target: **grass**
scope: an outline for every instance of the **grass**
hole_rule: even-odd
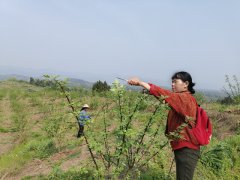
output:
[[[9,173],[17,173],[26,163],[30,161],[34,158],[43,159],[48,157],[57,151],[53,141],[46,138],[39,138],[37,139],[31,140],[25,143],[20,144],[15,146],[11,151],[5,154],[0,157],[0,172],[3,173],[6,171]]]
[[[1,156],[0,161],[0,171],[2,175],[6,170],[9,173],[17,173],[18,170],[27,162],[32,159],[32,154],[26,153],[25,149],[25,145],[23,144],[21,144],[17,146],[9,152],[8,153]]]
[[[11,132],[15,132],[15,129],[14,128],[10,129],[12,128],[5,128],[0,126],[0,132],[5,133]]]

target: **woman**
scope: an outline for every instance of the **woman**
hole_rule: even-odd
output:
[[[80,114],[78,119],[79,129],[77,136],[77,138],[79,138],[83,135],[84,131],[84,126],[87,120],[88,122],[88,120],[92,118],[87,114],[87,112],[89,108],[89,107],[86,103],[84,106],[83,104],[82,110],[81,108]]]
[[[167,120],[166,133],[168,135],[176,130],[182,123],[186,122],[186,118],[190,117],[193,121],[196,120],[197,108],[197,103],[195,99],[192,95],[196,92],[192,87],[196,84],[192,82],[191,74],[185,72],[176,72],[172,77],[172,92],[152,84],[144,82],[137,78],[133,78],[128,80],[129,85],[141,86],[148,90],[150,94],[158,98],[158,97],[162,95],[166,97],[165,100],[171,108],[169,112]],[[190,136],[187,132],[186,127],[181,132],[181,139],[174,139],[170,141],[171,146],[174,152],[176,164],[176,172],[177,180],[189,180],[193,178],[194,171],[199,157],[200,151],[200,146],[195,144],[191,140]]]

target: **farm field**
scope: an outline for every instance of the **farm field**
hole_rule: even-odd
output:
[[[14,80],[0,81],[0,179],[107,179],[175,179],[175,165],[171,168],[173,156],[168,140],[164,134],[168,108],[162,101],[158,101],[154,97],[138,92],[125,90],[123,86],[117,82],[113,84],[111,90],[105,93],[92,93],[92,91],[81,88],[76,88],[62,93],[58,88],[41,87],[32,85],[28,83]],[[211,102],[200,99],[201,105],[207,112],[213,123],[213,136],[210,145],[201,148],[201,156],[196,169],[194,179],[240,179],[240,104],[225,105],[215,101]],[[91,108],[89,113],[93,119],[86,124],[84,137],[76,138],[78,127],[76,117],[81,108],[86,102]],[[66,95],[71,98],[70,106],[66,99]]]

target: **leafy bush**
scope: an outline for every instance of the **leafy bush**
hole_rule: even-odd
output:
[[[120,178],[139,177],[139,170],[147,166],[148,163],[153,161],[153,160],[166,145],[168,145],[168,141],[164,135],[161,127],[165,127],[166,111],[168,107],[161,99],[152,101],[146,100],[150,97],[146,94],[132,93],[128,93],[120,83],[116,81],[113,84],[111,91],[108,95],[110,100],[103,103],[101,103],[101,110],[97,117],[97,121],[102,122],[96,126],[93,124],[89,125],[87,123],[85,132],[83,136],[92,160],[94,166],[97,172],[103,171],[105,176],[113,178]],[[61,92],[68,102],[69,106],[72,110],[75,117],[78,118],[76,112],[76,104],[72,99],[69,92],[65,90],[65,85],[60,80],[54,79],[59,86]],[[140,115],[141,110],[146,108],[146,102],[153,108],[143,116]],[[162,139],[158,137],[162,135]]]
[[[54,143],[53,140],[49,139],[41,139],[39,140],[34,140],[29,142],[26,147],[26,151],[29,151],[33,153],[33,157],[42,159],[45,158],[49,157],[51,155],[56,152],[57,152],[57,148],[56,148]]]
[[[230,105],[228,104],[233,104],[234,102],[234,100],[229,96],[225,97],[224,98],[219,100],[220,103],[223,104]]]
[[[209,171],[213,172],[215,175],[215,177],[226,179],[238,179],[240,176],[239,172],[238,172],[240,168],[240,157],[239,159],[240,153],[240,136],[238,135],[236,136],[231,137],[223,142],[221,142],[212,147],[207,151],[202,153],[201,156],[200,161],[203,165],[202,167],[202,171],[206,171],[205,173],[206,177],[210,174],[211,174]],[[208,171],[205,170],[208,169]]]

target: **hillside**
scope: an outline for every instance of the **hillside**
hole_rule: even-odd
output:
[[[3,74],[5,75],[0,75],[0,80],[2,81],[10,79],[14,79],[26,81],[29,81],[30,77],[22,75],[14,74]]]
[[[73,78],[67,78],[68,80],[69,86],[73,86],[74,87],[79,86],[89,89],[92,87],[93,83],[91,82],[86,81],[81,79]],[[30,78],[30,76],[27,76],[15,74],[9,74],[5,75],[0,75],[0,81],[2,81],[12,79],[20,80],[24,81],[29,82]],[[44,79],[41,77],[35,77],[33,78],[40,79]]]
[[[216,100],[220,98],[223,98],[227,95],[222,91],[224,90],[210,90],[196,89],[196,92],[198,92],[204,95],[207,99],[212,100]],[[68,77],[68,85],[71,87],[83,87],[87,89],[91,89],[94,83],[95,82],[90,82],[82,79],[76,78]],[[6,80],[11,79],[22,80],[28,82],[29,82],[30,78],[30,76],[14,74],[3,74],[5,75],[0,75],[0,80]],[[128,86],[127,84],[127,89],[137,91],[141,91],[142,88],[132,86]],[[42,77],[33,77],[37,79],[42,79]],[[169,87],[165,87],[164,85],[164,88],[169,89]],[[126,84],[125,82],[122,83]]]
[[[37,87],[25,82],[9,81],[0,81],[0,179],[70,179],[84,179],[87,177],[97,177],[89,149],[84,138],[77,139],[76,135],[78,128],[75,118],[66,102],[65,98],[57,91],[52,89]],[[240,122],[240,105],[222,105],[215,102],[202,104],[213,121],[214,129],[213,138],[210,145],[202,149],[202,156],[197,168],[195,175],[195,179],[236,179],[240,178],[240,130],[239,126]],[[91,108],[92,122],[85,129],[86,134],[97,162],[102,169],[99,174],[105,172],[104,164],[101,163],[101,152],[103,151],[100,147],[104,148],[104,124],[106,124],[109,137],[110,152],[114,151],[115,140],[114,137],[118,132],[117,128],[119,124],[119,115],[117,111],[117,103],[115,103],[113,92],[109,92],[109,94],[92,95],[91,91],[70,91],[72,100],[75,102],[74,106],[78,112],[83,104],[88,103]],[[153,144],[160,145],[155,147],[149,146],[149,153],[153,153],[159,151],[158,155],[141,168],[139,173],[142,180],[151,177],[174,179],[175,175],[174,169],[169,175],[168,173],[173,155],[168,144],[162,150],[159,148],[166,139],[164,133],[166,115],[163,104],[160,110],[153,120],[151,130],[156,129],[159,122],[159,130]],[[141,103],[138,112],[132,117],[133,121],[130,133],[128,138],[135,137],[135,133],[142,130],[154,110],[155,105],[157,101],[153,98],[147,97]],[[123,92],[127,105],[123,100],[123,116],[127,115],[128,111],[133,111],[135,102],[139,95],[137,92]],[[110,173],[100,178],[115,177]],[[146,136],[145,142],[148,147],[148,141],[151,136]],[[143,163],[147,160],[143,158]],[[151,135],[151,131],[147,132]],[[133,143],[129,146],[133,147]]]

